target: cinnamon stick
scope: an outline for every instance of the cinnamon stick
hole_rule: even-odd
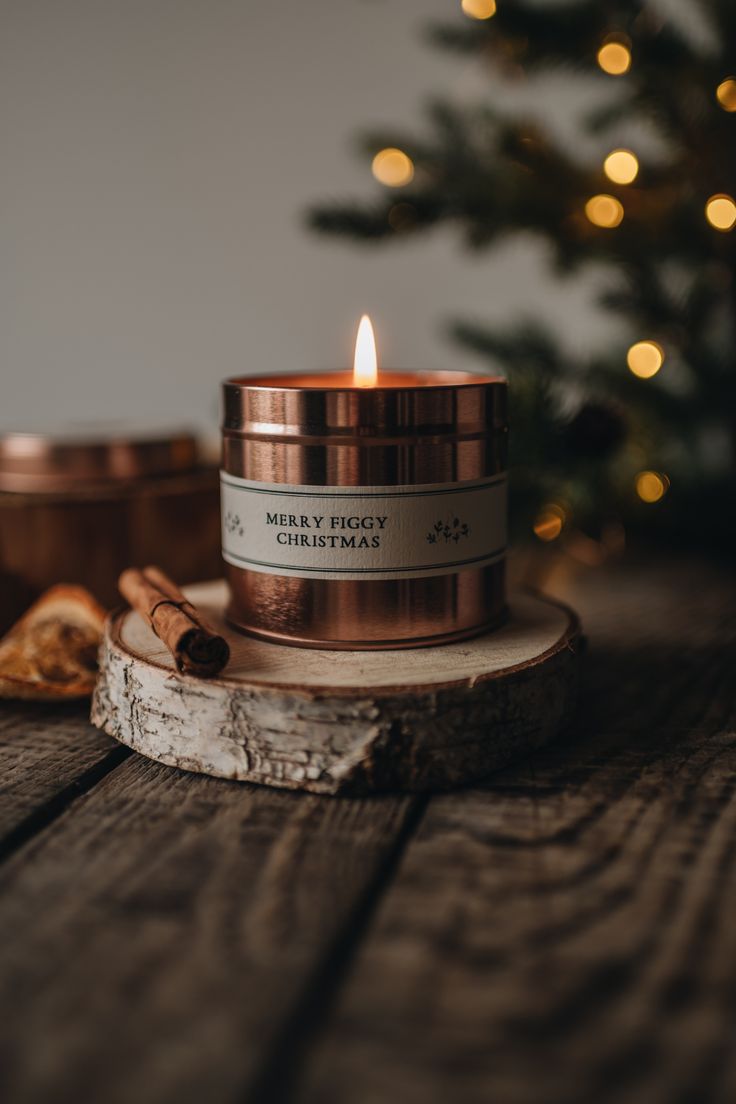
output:
[[[197,610],[169,578],[156,566],[148,566],[143,569],[129,568],[121,574],[118,583],[119,590],[133,608],[146,619],[153,630],[170,651],[179,671],[201,677],[211,677],[222,671],[229,659],[230,651],[227,642],[208,625]]]

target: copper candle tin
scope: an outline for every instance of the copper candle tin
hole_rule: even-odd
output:
[[[102,425],[94,431],[73,432],[62,435],[32,432],[9,432],[0,436],[0,491],[23,492],[62,492],[81,487],[100,486],[140,478],[178,474],[192,470],[198,464],[198,447],[196,438],[187,430],[131,433],[118,429],[106,431]]]
[[[349,650],[423,646],[465,638],[496,626],[505,615],[506,384],[504,379],[453,372],[419,374],[382,372],[378,387],[356,388],[349,373],[232,379],[224,383],[222,499],[223,553],[232,596],[228,614],[233,625],[254,635],[285,644]]]
[[[60,433],[0,433],[0,628],[6,627],[43,589],[57,582],[82,583],[105,605],[118,602],[117,577],[130,563],[158,563],[181,584],[214,576],[220,571],[218,468],[204,452],[197,437],[187,430],[102,423]]]

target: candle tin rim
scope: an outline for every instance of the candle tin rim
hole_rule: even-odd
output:
[[[453,435],[468,436],[504,431],[507,424],[506,402],[507,382],[503,377],[487,377],[447,372],[440,383],[425,385],[419,380],[399,386],[368,388],[347,385],[347,373],[331,374],[328,379],[346,381],[346,386],[325,385],[318,387],[310,384],[319,377],[291,374],[285,387],[272,377],[256,377],[260,382],[254,383],[247,377],[223,381],[223,414],[221,428],[225,436],[252,438],[315,438],[381,440]],[[392,374],[393,380],[412,380],[411,376]],[[297,381],[309,381],[304,387]]]
[[[90,486],[112,486],[149,477],[174,476],[195,471],[199,464],[199,446],[196,434],[186,428],[156,431],[117,431],[106,436],[104,429],[98,432],[71,429],[57,434],[32,431],[7,431],[0,434],[0,491],[15,492],[64,492]]]
[[[478,386],[500,385],[506,387],[508,381],[505,376],[479,374],[458,370],[416,371],[381,370],[376,385],[364,386],[351,382],[352,372],[345,369],[320,372],[286,373],[282,375],[234,376],[223,380],[223,388],[237,391],[250,390],[261,392],[323,392],[331,394],[355,394],[369,396],[373,394],[397,394],[403,392],[413,392],[448,391]],[[327,380],[345,376],[345,384],[336,386],[297,382],[305,379],[318,380],[323,377]],[[394,377],[407,381],[391,385],[380,381]],[[437,382],[425,382],[438,376]],[[417,382],[409,382],[413,376]]]

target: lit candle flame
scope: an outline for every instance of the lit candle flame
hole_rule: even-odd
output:
[[[353,374],[354,386],[367,388],[376,386],[378,374],[377,356],[374,332],[369,316],[364,314],[360,320],[356,339]]]

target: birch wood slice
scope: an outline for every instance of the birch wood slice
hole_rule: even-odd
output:
[[[225,624],[226,587],[222,581],[188,587],[186,593],[228,639],[232,652],[230,664],[218,679],[204,680],[177,674],[170,655],[139,614],[121,610],[108,619],[101,653],[100,674],[92,705],[92,723],[141,754],[169,765],[226,778],[330,794],[445,788],[476,780],[549,741],[571,717],[576,694],[580,628],[576,614],[550,600],[530,594],[513,595],[510,618],[504,628],[469,641],[423,649],[371,652],[327,652],[274,645],[238,634]]]

